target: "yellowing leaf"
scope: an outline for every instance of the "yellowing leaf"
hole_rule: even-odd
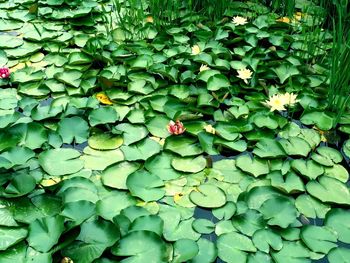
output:
[[[96,94],[96,96],[97,100],[101,102],[102,104],[111,105],[114,103],[108,98],[108,96],[101,92],[101,93]]]

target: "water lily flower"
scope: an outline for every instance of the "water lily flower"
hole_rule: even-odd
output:
[[[199,71],[202,72],[203,71],[211,69],[206,65],[202,64],[200,67]]]
[[[175,135],[179,135],[185,132],[186,128],[184,128],[184,126],[182,122],[178,120],[175,121],[177,122],[172,121],[171,120],[167,126],[168,132],[171,134]]]
[[[236,17],[233,17],[232,22],[235,26],[242,25],[244,25],[248,23],[246,18],[238,16],[234,16]]]
[[[145,20],[147,23],[154,23],[154,20],[152,16],[147,16]]]
[[[6,67],[2,67],[4,68],[0,68],[0,79],[6,79],[10,77],[10,72],[8,68]]]
[[[191,50],[192,48],[192,55],[198,55],[201,51],[199,46],[197,45],[193,45],[195,46],[192,46]]]
[[[206,132],[213,134],[217,133],[216,132],[215,128],[211,125],[209,124],[210,125],[206,125],[204,128]]]
[[[245,83],[248,84],[248,79],[250,79],[253,73],[251,70],[244,68],[245,69],[241,69],[237,70],[238,75],[236,76],[239,78],[243,80],[244,80]]]
[[[297,98],[297,95],[292,93],[288,93],[288,92],[283,95],[284,97],[285,103],[289,106],[293,106],[301,100],[299,100],[295,99]]]
[[[269,100],[266,100],[264,104],[269,107],[271,112],[276,111],[274,110],[282,111],[286,110],[285,106],[286,102],[284,95],[280,95],[276,94],[274,95],[269,97]]]

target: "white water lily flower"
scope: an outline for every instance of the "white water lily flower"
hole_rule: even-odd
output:
[[[245,69],[241,69],[237,70],[238,75],[236,76],[239,78],[243,80],[244,80],[245,83],[248,84],[248,79],[250,79],[253,73],[251,70],[244,68]]]
[[[269,97],[269,100],[266,100],[264,104],[269,107],[271,112],[276,111],[274,110],[282,111],[286,110],[285,106],[287,103],[286,99],[284,95],[280,95],[276,94],[274,95]]]
[[[203,71],[211,69],[206,65],[202,64],[200,67],[199,71],[202,72]]]
[[[198,55],[201,51],[199,46],[198,45],[194,45],[193,47],[192,45],[192,55]]]
[[[287,104],[289,106],[293,106],[301,100],[297,100],[296,97],[297,99],[297,95],[292,93],[287,93],[289,92],[285,93],[285,94],[281,96],[284,96],[285,104]]]
[[[234,16],[236,17],[233,17],[232,22],[235,26],[242,25],[244,25],[248,23],[247,19],[243,17],[238,16]]]

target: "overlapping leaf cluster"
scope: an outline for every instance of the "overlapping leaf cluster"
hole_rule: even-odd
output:
[[[36,1],[26,1],[0,1],[0,15],[4,22],[0,24],[0,63],[11,68],[11,80],[0,80],[0,183],[0,259],[2,263],[25,262],[56,262],[66,256],[78,263],[135,262],[213,262],[217,259],[227,262],[274,262],[281,263],[308,262],[326,257],[331,263],[348,262],[350,251],[344,244],[350,244],[348,169],[346,161],[330,136],[334,133],[332,114],[323,111],[326,106],[322,94],[325,84],[324,69],[319,65],[305,64],[301,54],[305,51],[297,31],[303,20],[293,25],[277,21],[274,14],[255,14],[253,3],[248,25],[237,27],[227,19],[213,28],[184,18],[179,25],[160,32],[150,23],[146,23],[145,40],[127,42],[119,31],[106,35],[101,5],[94,1]],[[262,102],[272,93],[296,92],[301,103],[286,113],[271,112]],[[184,135],[171,136],[166,127],[170,120],[180,119],[186,128]],[[237,69],[250,68],[254,73],[248,84],[237,78]],[[348,134],[349,121],[345,115],[340,130]],[[199,45],[200,53],[193,56],[191,48]],[[350,147],[348,141],[344,146],[344,153],[349,155]],[[201,64],[210,68],[200,72]]]

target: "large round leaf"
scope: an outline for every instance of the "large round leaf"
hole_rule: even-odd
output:
[[[111,107],[100,107],[102,108],[94,109],[94,110],[90,112],[88,119],[91,126],[95,126],[101,124],[115,123],[118,119],[118,113]]]
[[[140,198],[147,202],[161,199],[165,195],[165,191],[163,188],[164,184],[162,180],[157,176],[144,170],[140,170],[128,176],[126,184],[132,195]]]
[[[16,228],[14,227],[0,227],[0,251],[6,250],[10,247],[26,238],[26,237],[28,233],[27,229],[23,227]],[[0,258],[1,260],[1,256]]]
[[[110,166],[102,172],[101,177],[102,175],[102,180],[103,184],[109,187],[126,190],[128,189],[126,183],[128,176],[136,171],[140,168],[140,164],[136,162],[123,162]]]
[[[82,117],[75,116],[74,117],[61,119],[59,123],[58,124],[58,132],[62,138],[64,143],[68,143],[69,144],[73,142],[73,140],[77,143],[82,143],[86,141],[89,133],[89,127],[86,121],[81,118]]]
[[[114,136],[108,133],[98,133],[93,135],[88,139],[88,143],[90,147],[96,150],[111,150],[119,148],[123,143],[123,141],[122,137],[118,136]]]
[[[174,157],[174,156],[168,153],[164,152],[161,153],[150,158],[145,162],[145,168],[152,173],[156,174],[157,176],[163,180],[170,180],[175,179],[181,176],[182,174],[183,173],[177,171],[173,168],[171,164]]]
[[[215,244],[210,241],[204,238],[200,238],[197,242],[199,249],[199,250],[198,254],[189,262],[194,263],[211,263],[215,261],[217,257],[217,250]]]
[[[126,262],[133,263],[143,263],[148,261],[160,263],[167,262],[166,257],[166,246],[163,240],[156,234],[152,232],[148,231],[135,231],[130,233],[121,239],[116,245],[112,247],[112,254],[119,256],[128,257]]]
[[[190,192],[190,198],[192,202],[199,206],[209,208],[215,208],[223,206],[226,202],[226,197],[224,191],[223,191],[218,187],[214,185],[210,184],[205,184],[198,186],[198,190]]]
[[[132,145],[126,146],[122,146],[121,149],[125,156],[125,159],[128,161],[142,160],[146,160],[161,151],[161,147],[158,143],[151,139],[147,138],[145,139]]]
[[[255,252],[257,251],[251,240],[247,237],[241,234],[234,232],[221,235],[217,240],[218,254],[219,258],[226,262],[230,263],[241,262],[246,262],[247,258],[247,252]]]
[[[171,164],[174,169],[178,171],[183,172],[197,173],[201,171],[206,167],[207,163],[206,159],[202,156],[191,158],[193,157],[186,157],[182,158],[180,157],[176,157],[172,160]]]
[[[349,210],[342,209],[338,208],[334,209],[333,209],[327,213],[324,224],[328,227],[336,232],[340,241],[346,243],[350,244],[350,214]]]
[[[80,233],[77,239],[86,243],[93,244],[99,244],[104,245],[107,247],[112,246],[119,238],[119,229],[112,223],[108,221],[101,219],[96,219],[98,220],[84,222],[80,227]]]
[[[350,195],[349,188],[343,183],[337,180],[326,176],[321,176],[318,181],[310,181],[306,186],[308,193],[320,200],[324,202],[336,203],[339,204],[344,204],[348,205],[350,202]]]
[[[166,139],[166,141],[164,147],[167,150],[171,151],[176,154],[178,154],[183,157],[188,156],[198,155],[202,153],[203,151],[196,139],[182,136],[171,136]]]
[[[174,247],[173,258],[172,263],[178,263],[185,262],[195,257],[198,253],[199,249],[197,244],[195,241],[188,239],[179,239],[174,243]]]
[[[123,123],[116,126],[116,129],[123,132],[123,135],[124,145],[129,145],[131,144],[139,141],[146,137],[148,133],[147,129],[144,126],[140,125],[134,125],[127,123]]]
[[[71,149],[65,148],[67,149],[54,149],[45,151],[40,154],[38,158],[39,159],[39,163],[44,170],[44,171],[53,176],[58,176],[75,173],[82,169],[84,165],[84,162],[77,158],[81,156],[77,150]]]
[[[32,222],[29,226],[29,231],[28,242],[30,246],[41,252],[47,252],[57,243],[60,236],[64,230],[64,218],[61,216],[56,216],[54,217],[46,217],[38,219]]]
[[[336,233],[327,228],[319,226],[308,225],[303,227],[301,233],[301,237],[304,242],[311,250],[315,252],[327,254],[332,248],[337,247],[337,237]]]
[[[248,155],[244,154],[245,155],[240,155],[236,160],[236,166],[242,170],[243,171],[253,175],[253,176],[257,177],[261,175],[266,174],[269,172],[269,167],[266,161],[257,158],[253,158]]]

